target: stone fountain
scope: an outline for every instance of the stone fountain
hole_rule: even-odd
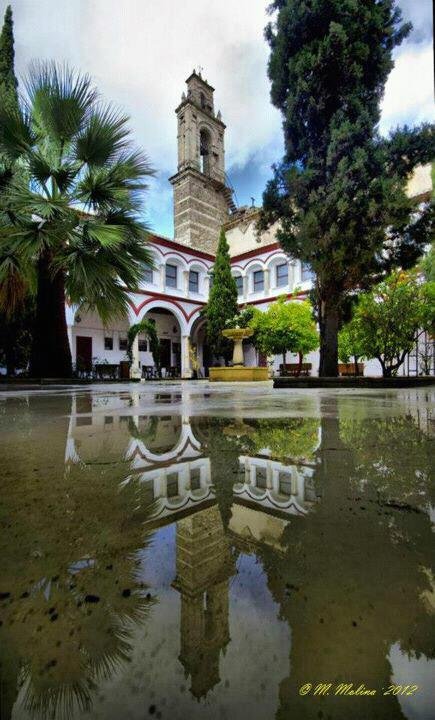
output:
[[[253,332],[252,328],[243,328],[237,327],[221,331],[223,336],[234,341],[233,358],[233,364],[229,367],[213,367],[209,369],[209,377],[212,382],[220,381],[227,382],[254,381],[261,381],[268,380],[268,367],[252,367],[244,365],[243,342],[244,339],[252,336]]]

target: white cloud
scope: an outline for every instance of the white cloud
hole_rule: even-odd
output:
[[[194,66],[203,65],[205,76],[216,89],[215,103],[227,125],[226,146],[226,167],[241,170],[250,163],[267,176],[267,167],[280,156],[282,143],[280,114],[270,105],[267,71],[268,47],[263,36],[268,0],[123,0],[12,0],[15,24],[17,70],[22,73],[32,58],[66,60],[76,68],[90,73],[106,99],[126,109],[131,116],[134,133],[138,143],[148,154],[159,175],[151,184],[148,205],[155,229],[168,233],[168,217],[172,215],[171,189],[166,178],[176,170],[176,121],[174,110],[184,89],[184,82]],[[422,39],[422,27],[427,21],[427,6],[430,0],[417,0],[426,12],[413,13],[419,36],[413,35],[402,47],[387,86],[383,108],[382,127],[384,131],[398,122],[416,122],[431,117],[431,61],[429,44],[412,46],[413,39]],[[0,12],[4,12],[8,0],[0,0]],[[410,12],[409,0],[401,0],[406,12]]]
[[[412,125],[425,121],[433,121],[435,117],[433,92],[434,82],[432,44],[418,45],[410,44],[397,56],[394,67],[387,81],[382,107],[381,131],[386,134],[390,128],[407,123]]]

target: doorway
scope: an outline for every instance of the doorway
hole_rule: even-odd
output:
[[[90,373],[92,370],[92,337],[82,336],[76,336],[76,363],[77,371],[80,372]]]
[[[171,340],[166,338],[159,339],[160,347],[160,363],[161,367],[168,370],[171,366]]]

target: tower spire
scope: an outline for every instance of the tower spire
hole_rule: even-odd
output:
[[[226,186],[225,175],[224,142],[225,126],[219,113],[215,116],[214,105],[214,88],[202,77],[199,68],[186,79],[187,93],[182,95],[181,103],[176,109],[178,124],[178,171],[170,180],[174,188],[174,219],[175,239],[179,242],[212,253],[216,251],[221,226],[227,221],[231,205],[231,190]]]

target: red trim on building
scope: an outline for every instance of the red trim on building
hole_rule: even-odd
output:
[[[193,304],[200,305],[205,305],[206,303],[202,301],[192,299],[182,296],[177,296],[150,291],[138,289],[139,290],[129,291],[132,295],[135,294],[146,295],[156,299],[175,301],[180,301]]]
[[[162,299],[167,300],[169,304],[173,304],[182,314],[187,322],[197,313],[200,312],[200,308],[196,308],[189,313],[185,310],[180,302],[178,297],[176,302],[172,297],[168,296],[161,295],[158,297],[149,297],[137,306],[133,302],[129,300],[129,303],[133,310],[136,316],[138,316],[142,308],[151,303],[156,299]]]
[[[261,304],[268,302],[274,302],[279,297],[282,295],[276,295],[276,296],[265,298],[261,298],[257,300],[252,300],[238,303],[242,306],[252,304],[254,305]],[[293,298],[302,300],[306,299],[308,294],[306,290],[295,293],[290,293],[286,295],[287,299]]]
[[[264,252],[268,252],[272,250],[281,249],[280,243],[275,242],[270,244],[271,245],[264,246],[236,255],[231,258],[231,263],[247,258],[256,256]]]
[[[208,260],[214,263],[215,259],[215,256],[205,252],[191,248],[175,241],[170,240],[156,235],[150,235],[149,241],[154,244],[164,246],[172,249],[181,251],[186,254],[192,255],[193,257],[197,257]]]

